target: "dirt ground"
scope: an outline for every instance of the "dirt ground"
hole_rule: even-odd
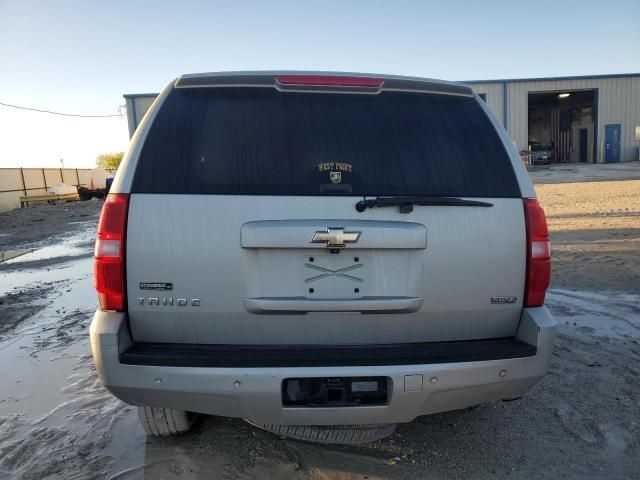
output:
[[[212,417],[201,418],[192,433],[176,439],[146,438],[132,408],[113,398],[98,382],[90,357],[88,327],[95,304],[91,273],[91,251],[100,202],[28,208],[0,215],[0,250],[35,250],[0,265],[0,478],[49,479],[127,479],[284,478],[326,480],[377,479],[590,478],[613,479],[640,479],[640,180],[622,181],[537,185],[537,191],[548,216],[553,244],[553,284],[546,301],[560,323],[557,344],[549,374],[520,401],[485,405],[476,408],[423,417],[402,426],[389,439],[358,447],[326,446],[281,439],[238,420]]]
[[[537,185],[536,190],[541,203],[545,209],[552,240],[553,258],[553,288],[580,288],[594,290],[612,290],[640,292],[640,180]]]

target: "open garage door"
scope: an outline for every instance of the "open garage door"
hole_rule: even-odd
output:
[[[568,90],[562,91],[528,93],[528,141],[534,165],[558,163],[594,163],[596,158],[596,133],[597,129],[596,98],[597,94],[596,90]]]

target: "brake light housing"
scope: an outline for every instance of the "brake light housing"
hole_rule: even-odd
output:
[[[290,86],[329,87],[352,87],[371,88],[375,89],[379,88],[383,85],[384,80],[380,78],[353,76],[329,75],[280,75],[275,77],[276,81],[281,85]]]
[[[102,310],[122,311],[126,310],[125,254],[126,244],[126,230],[129,201],[129,194],[108,194],[103,206],[99,222],[94,255],[95,288],[97,292],[99,304]]]
[[[524,199],[524,208],[526,228],[527,255],[526,260],[526,272],[524,302],[524,307],[538,307],[544,305],[545,295],[550,283],[551,269],[551,249],[546,218],[543,210],[537,199]]]

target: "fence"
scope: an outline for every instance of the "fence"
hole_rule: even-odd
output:
[[[89,182],[89,172],[93,169],[59,168],[0,168],[0,212],[5,212],[20,207],[19,197],[37,195],[46,193],[47,188],[62,183],[75,186],[88,186]]]

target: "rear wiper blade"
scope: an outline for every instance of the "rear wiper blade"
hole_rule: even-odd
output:
[[[356,203],[355,207],[358,212],[364,212],[367,208],[393,206],[400,206],[400,213],[410,213],[413,209],[413,205],[428,206],[459,206],[482,207],[492,207],[493,203],[472,200],[468,200],[457,197],[439,197],[417,196],[398,196],[396,197],[378,197],[374,199],[363,199]]]

